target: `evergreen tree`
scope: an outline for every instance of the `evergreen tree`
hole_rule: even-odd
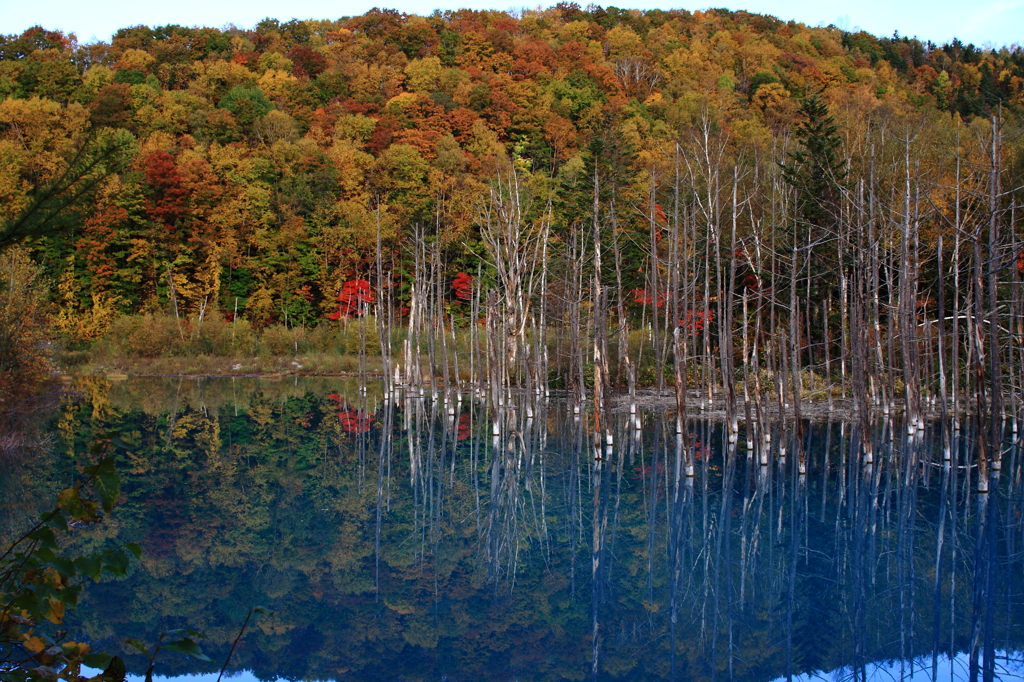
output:
[[[841,139],[838,134],[839,127],[829,112],[827,104],[815,93],[803,99],[800,110],[805,119],[797,127],[795,134],[800,147],[789,154],[790,163],[781,165],[785,180],[796,190],[798,217],[806,227],[828,228],[834,223],[843,185],[848,174],[847,159],[840,156]]]

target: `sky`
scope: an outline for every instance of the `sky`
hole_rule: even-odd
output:
[[[80,0],[0,0],[0,34],[19,33],[36,24],[76,34],[80,43],[107,41],[118,28],[142,24],[153,26],[169,24],[220,27],[230,24],[249,29],[266,16],[279,19],[330,19],[361,14],[377,5],[412,14],[428,15],[436,9],[521,9],[523,5],[503,4],[509,0],[352,0],[341,3],[336,0],[304,0],[298,3],[285,3],[278,0],[173,0],[169,1],[109,0],[86,2]],[[955,38],[981,46],[1024,45],[1024,0],[719,0],[707,5],[773,15],[784,20],[793,19],[812,26],[833,24],[847,30],[863,29],[876,35],[892,36],[893,32],[942,44]],[[661,0],[619,0],[598,4],[641,9],[682,7],[689,10],[706,9],[704,4],[669,4]],[[544,6],[555,5],[558,0],[549,0]],[[582,7],[589,3],[585,0],[576,0]]]

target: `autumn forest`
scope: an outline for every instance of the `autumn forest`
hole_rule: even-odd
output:
[[[361,357],[335,369],[370,370],[408,382],[463,380],[574,389],[640,386],[719,386],[732,404],[738,389],[776,395],[780,406],[809,391],[884,405],[906,398],[917,413],[941,390],[968,393],[970,377],[958,370],[985,359],[983,318],[1002,316],[1007,344],[992,333],[988,372],[1016,383],[1024,353],[1017,326],[1022,272],[1015,208],[1024,171],[1019,116],[1024,100],[1024,56],[1019,47],[990,49],[812,27],[745,12],[635,11],[566,4],[519,13],[465,10],[420,17],[383,9],[333,21],[261,21],[253,30],[138,26],[119,30],[110,42],[81,45],[73,37],[39,27],[0,39],[0,234],[7,287],[0,383],[12,392],[49,367],[67,371],[98,356],[112,372],[127,358],[224,357],[213,373],[253,370],[246,357],[288,358],[275,368],[324,370],[308,354]]]

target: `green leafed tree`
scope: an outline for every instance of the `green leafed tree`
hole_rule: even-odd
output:
[[[239,124],[246,127],[250,126],[260,119],[270,111],[272,107],[271,103],[259,88],[237,85],[230,90],[219,103],[219,107],[226,109],[234,115]]]

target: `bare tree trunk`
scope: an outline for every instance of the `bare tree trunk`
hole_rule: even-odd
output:
[[[381,358],[381,369],[384,380],[385,394],[390,394],[393,388],[391,373],[391,330],[387,322],[387,311],[390,298],[390,290],[385,284],[383,269],[383,259],[379,200],[375,211],[376,237],[376,248],[375,257],[377,286],[376,307],[376,312]]]
[[[617,350],[616,385],[621,386],[624,372],[629,362],[628,333],[628,321],[626,316],[622,272],[622,258],[615,200],[614,194],[610,206],[610,214],[612,234],[612,241],[616,278],[617,332],[618,346]]]
[[[729,278],[726,291],[722,293],[720,284],[719,298],[725,297],[724,305],[720,305],[719,329],[720,333],[721,367],[725,397],[727,419],[729,432],[728,439],[731,444],[738,441],[738,421],[736,409],[733,334],[733,313],[735,294],[737,238],[737,226],[739,210],[738,197],[738,169],[734,169],[732,192]]]
[[[648,277],[651,305],[652,322],[651,327],[653,351],[655,359],[655,372],[658,394],[662,392],[664,388],[663,368],[661,364],[661,350],[659,334],[658,309],[659,297],[659,275],[660,261],[658,257],[658,228],[656,220],[656,199],[655,195],[656,183],[655,168],[651,167],[651,172],[649,196],[649,237],[650,259]]]
[[[602,270],[602,258],[599,209],[600,186],[596,163],[595,162],[593,194],[593,255],[594,268],[592,293],[594,389],[593,388],[594,417],[595,459],[599,459],[602,435],[610,442],[612,438],[608,400],[610,391],[607,358],[607,343],[606,306],[607,296],[601,282]]]

